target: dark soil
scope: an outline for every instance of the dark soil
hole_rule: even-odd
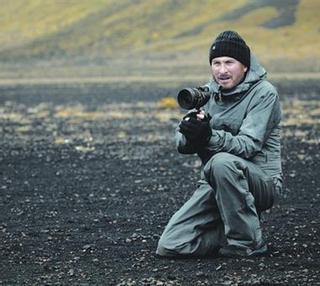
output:
[[[287,198],[270,212],[264,214],[262,223],[264,235],[272,252],[268,257],[244,259],[206,258],[202,259],[160,259],[155,256],[156,244],[169,218],[193,193],[199,174],[199,162],[196,157],[179,155],[175,150],[173,138],[174,128],[182,113],[178,108],[164,109],[159,107],[158,101],[165,96],[175,96],[179,87],[162,87],[158,85],[125,84],[119,85],[20,86],[0,88],[0,119],[1,123],[0,160],[0,285],[320,285],[320,162],[319,144],[320,126],[319,86],[313,82],[313,89],[307,89],[308,85],[287,82],[279,87],[284,110],[283,139],[283,165]]]

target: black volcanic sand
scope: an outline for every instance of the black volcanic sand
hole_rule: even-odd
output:
[[[174,128],[183,112],[177,108],[170,108],[168,103],[160,104],[163,97],[176,95],[180,87],[189,85],[163,86],[159,84],[114,84],[7,86],[0,87],[0,108],[1,134],[0,171],[1,175],[0,192],[0,285],[320,285],[320,159],[319,148],[320,120],[319,84],[315,81],[277,83],[281,96],[284,111],[283,132],[283,159],[286,199],[263,216],[262,223],[265,238],[272,252],[268,257],[243,259],[208,258],[198,259],[160,259],[155,256],[155,248],[160,235],[169,218],[190,196],[195,189],[200,165],[197,157],[179,155],[175,150],[173,138]]]

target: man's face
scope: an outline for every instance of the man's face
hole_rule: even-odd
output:
[[[245,75],[247,68],[241,63],[237,60],[231,57],[224,56],[222,57],[218,57],[213,59],[211,65],[212,74],[215,81],[224,89],[230,89],[234,87],[240,83]]]

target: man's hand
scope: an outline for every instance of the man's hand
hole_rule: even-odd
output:
[[[186,138],[190,143],[196,147],[202,147],[206,145],[210,139],[210,138],[212,134],[211,128],[209,122],[211,118],[210,115],[206,115],[202,112],[194,112],[187,114],[180,123],[179,126],[180,130],[179,130]]]

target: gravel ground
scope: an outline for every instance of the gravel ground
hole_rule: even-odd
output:
[[[262,224],[265,237],[272,251],[268,257],[244,259],[208,258],[198,259],[159,259],[154,254],[158,239],[169,218],[190,196],[194,190],[199,174],[200,163],[196,157],[179,155],[175,149],[173,139],[174,127],[184,112],[160,100],[167,96],[174,96],[181,86],[165,86],[146,84],[31,85],[0,86],[0,175],[0,285],[320,285],[320,190],[319,167],[320,103],[319,99],[320,85],[315,81],[305,81],[300,83],[282,82],[279,86],[284,113],[283,130],[283,165],[287,198],[269,212],[264,214]]]

